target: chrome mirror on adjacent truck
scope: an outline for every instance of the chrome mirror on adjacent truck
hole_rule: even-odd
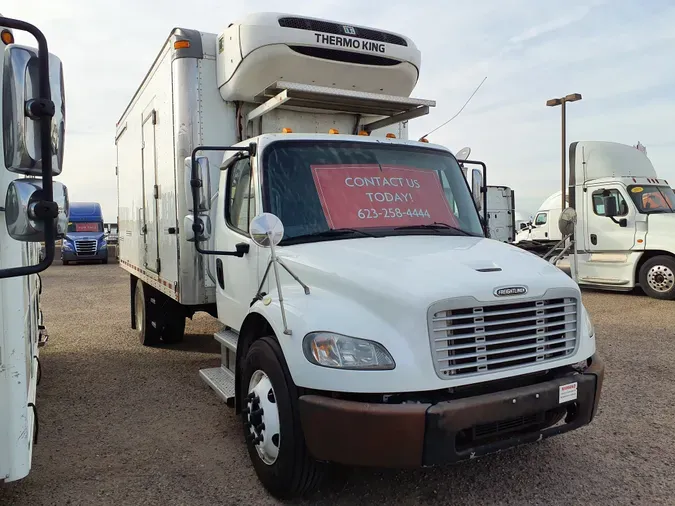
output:
[[[46,269],[53,262],[55,250],[55,239],[63,225],[63,217],[59,216],[64,207],[54,199],[54,195],[61,195],[67,202],[67,192],[61,185],[53,182],[53,176],[60,174],[62,169],[65,123],[65,102],[62,65],[60,59],[49,53],[46,39],[41,31],[31,24],[15,19],[0,17],[0,26],[30,33],[38,42],[38,49],[12,44],[5,47],[3,58],[2,109],[3,162],[6,169],[12,172],[30,176],[41,176],[41,179],[22,179],[12,182],[8,188],[5,203],[5,219],[10,237],[25,242],[45,242],[45,255],[37,265],[11,267],[0,270],[0,279],[38,273]]]
[[[209,161],[207,157],[201,156],[195,158],[194,168],[191,157],[185,158],[185,168],[184,172],[185,176],[186,192],[185,191],[187,209],[191,212],[195,212],[195,204],[192,187],[197,189],[197,212],[206,211],[210,210],[211,198],[211,189]],[[193,180],[198,186],[192,186]]]
[[[5,222],[10,237],[17,241],[28,242],[40,242],[46,239],[45,222],[39,219],[40,213],[40,207],[44,205],[44,193],[42,180],[32,178],[28,179],[20,179],[12,181],[8,187],[5,200]],[[53,233],[56,238],[63,237],[67,231],[69,203],[66,186],[59,182],[53,182],[53,190],[54,200],[58,207],[58,215],[53,227]]]

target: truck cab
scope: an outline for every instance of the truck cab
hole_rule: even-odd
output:
[[[566,432],[591,422],[598,407],[604,368],[595,351],[595,332],[576,283],[554,266],[515,246],[486,238],[476,202],[485,210],[485,166],[470,188],[456,156],[442,145],[408,139],[408,122],[427,113],[436,101],[411,97],[421,69],[421,54],[409,37],[379,29],[283,13],[259,13],[229,24],[219,35],[180,27],[172,31],[117,124],[120,238],[120,266],[129,273],[131,321],[143,345],[172,344],[184,338],[185,317],[206,310],[223,325],[214,337],[221,347],[221,364],[198,371],[205,383],[240,416],[244,440],[258,478],[276,498],[297,497],[316,488],[327,463],[362,466],[409,467],[456,462]]]
[[[100,262],[104,264],[108,264],[108,251],[107,242],[104,231],[104,225],[102,212],[100,204],[87,202],[71,202],[70,207],[70,214],[66,234],[62,241],[61,258],[63,265],[67,265],[72,262]]]

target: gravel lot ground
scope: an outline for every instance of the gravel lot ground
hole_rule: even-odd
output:
[[[53,267],[44,274],[44,312],[50,340],[42,355],[43,378],[38,391],[40,433],[32,472],[24,481],[0,487],[0,505],[152,505],[275,504],[257,481],[244,448],[241,427],[233,414],[199,379],[198,369],[218,364],[218,348],[211,336],[218,324],[206,314],[187,324],[188,338],[180,348],[150,349],[141,347],[129,325],[128,278],[118,265]],[[440,504],[466,505],[674,504],[675,491],[675,303],[656,301],[641,295],[584,292],[584,300],[596,323],[600,350],[607,368],[599,414],[591,425],[569,434],[455,466],[413,471],[353,470],[340,479],[331,478],[309,504],[330,505],[378,504],[399,505]]]

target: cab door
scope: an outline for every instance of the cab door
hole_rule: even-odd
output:
[[[584,242],[585,250],[591,252],[627,252],[635,248],[636,230],[636,219],[637,211],[631,200],[625,195],[623,187],[611,184],[602,186],[589,187],[585,194],[585,225]],[[615,199],[619,213],[615,218],[616,222],[610,218],[605,216],[603,195]]]
[[[224,196],[218,201],[223,203],[218,211],[217,228],[215,243],[217,251],[232,251],[246,247],[250,250],[242,257],[220,255],[216,257],[217,301],[219,319],[229,327],[239,330],[248,312],[251,302],[257,291],[258,285],[258,263],[259,249],[250,239],[249,226],[257,211],[258,197],[254,167],[251,156],[237,159],[227,167],[221,175],[220,193]]]
[[[530,235],[531,240],[549,240],[549,213],[545,211],[537,213],[534,220],[532,229]]]

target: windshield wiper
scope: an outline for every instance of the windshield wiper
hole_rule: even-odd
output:
[[[427,224],[411,225],[395,227],[394,230],[422,230],[426,229],[435,230],[441,230],[446,229],[455,231],[467,236],[473,236],[473,234],[459,228],[449,225],[445,223],[437,222],[432,223],[434,224]]]
[[[338,237],[348,235],[358,235],[362,237],[376,237],[375,235],[359,229],[351,228],[341,228],[337,229],[331,229],[319,232],[289,237],[284,242],[294,241],[315,238],[327,238]]]

